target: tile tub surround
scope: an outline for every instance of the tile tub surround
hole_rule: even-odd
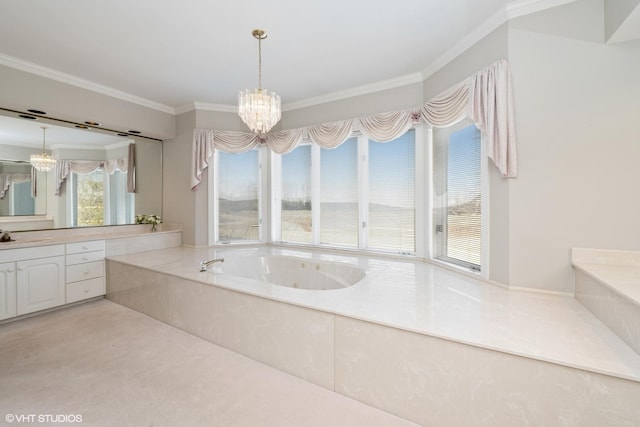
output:
[[[572,260],[575,270],[576,298],[617,334],[640,355],[640,252],[632,251],[589,249],[573,248],[572,253]]]
[[[582,420],[622,420],[621,425],[640,423],[640,408],[627,402],[640,400],[640,357],[573,298],[510,291],[467,278],[430,264],[268,247],[237,249],[189,248],[181,247],[108,259],[107,297],[190,332],[288,372],[418,423],[437,422],[429,414],[442,413],[441,422],[453,416],[454,425],[465,425],[461,418],[446,414],[441,406],[455,403],[465,408],[466,425],[479,425],[477,418],[484,411],[487,425],[519,415],[530,421],[555,419],[561,425],[587,425],[566,414],[582,410]],[[229,258],[262,255],[283,255],[356,263],[368,272],[364,280],[349,288],[330,291],[312,291],[292,289],[244,278],[198,272],[200,259]],[[465,392],[470,384],[460,379],[442,383],[441,379],[469,369],[486,373],[482,379],[494,388],[475,388],[488,393],[504,389],[499,398],[471,398]],[[389,338],[376,349],[365,350],[352,335],[354,322]],[[369,360],[369,370],[355,373],[364,353]],[[383,354],[416,345],[423,350],[400,352],[389,358]],[[424,376],[434,368],[444,377]],[[500,361],[485,365],[482,358]],[[549,413],[540,419],[543,407]],[[296,310],[289,320],[289,308]],[[547,405],[550,395],[556,403]],[[472,356],[455,358],[458,353]],[[536,392],[530,394],[533,380]]]
[[[21,425],[21,423],[4,424],[6,414],[77,414],[82,416],[82,422],[45,424],[69,426],[213,426],[290,426],[409,427],[415,424],[314,385],[222,348],[107,300],[101,300],[0,326],[0,407],[2,411],[0,425]],[[46,425],[35,422],[27,425]]]

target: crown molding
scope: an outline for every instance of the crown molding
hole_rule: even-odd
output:
[[[111,150],[129,146],[129,145],[134,140],[129,139],[111,144],[105,145],[78,144],[50,144],[50,150],[71,149],[89,150],[100,151]]]
[[[508,20],[508,15],[506,9],[502,9],[497,12],[448,50],[422,71],[422,75],[423,79],[427,79],[475,44],[488,35]]]
[[[508,19],[511,19],[541,11],[547,9],[574,2],[577,0],[520,0],[508,4],[506,7],[507,15]]]
[[[530,14],[569,3],[575,2],[577,0],[520,0],[507,4],[505,8],[497,12],[433,62],[426,68],[422,72],[423,79],[426,79],[445,66],[454,59],[488,35],[500,26],[511,19]]]
[[[128,147],[130,144],[134,142],[132,139],[128,139],[123,141],[107,145],[103,146],[105,150],[110,150],[117,149],[123,147]]]
[[[423,79],[421,73],[412,73],[406,75],[348,89],[310,98],[304,100],[288,103],[283,105],[282,110],[284,112],[317,105],[349,98],[364,95],[417,83],[422,83]]]
[[[174,109],[174,113],[175,115],[179,115],[185,113],[196,110],[194,102],[189,104],[187,104],[180,106],[179,106]]]
[[[174,108],[169,106],[152,101],[118,90],[102,85],[65,73],[35,64],[13,57],[4,54],[0,54],[0,64],[12,68],[71,85],[136,104],[159,111],[171,114],[175,114]]]
[[[82,144],[52,144],[48,147],[50,151],[65,149],[83,150],[104,151],[105,147],[101,145],[97,146],[96,145]]]

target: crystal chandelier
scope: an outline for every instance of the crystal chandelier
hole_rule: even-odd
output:
[[[266,133],[281,119],[281,101],[280,96],[261,87],[261,41],[267,37],[265,31],[257,29],[252,32],[253,37],[258,38],[259,54],[259,69],[258,88],[251,91],[247,89],[240,91],[239,96],[238,114],[246,125],[255,133]]]
[[[43,126],[42,128],[43,132],[43,149],[42,153],[38,154],[32,154],[30,157],[30,163],[36,170],[40,171],[47,172],[53,169],[57,161],[51,156],[45,152],[45,133],[47,128]]]

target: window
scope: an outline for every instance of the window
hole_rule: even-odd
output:
[[[251,241],[260,240],[261,236],[260,229],[261,222],[260,207],[260,161],[259,150],[253,150],[243,153],[233,154],[216,151],[217,167],[213,168],[217,174],[217,194],[216,201],[217,223],[217,235],[216,240],[220,242],[243,241]]]
[[[335,149],[322,149],[320,157],[320,243],[326,244],[358,247],[359,200],[358,183],[358,138],[350,138]]]
[[[129,224],[134,223],[135,213],[135,193],[129,193],[127,190],[127,174],[118,170],[108,176],[108,190],[107,219],[106,223],[111,224]]]
[[[368,187],[368,247],[375,248],[397,250],[403,252],[415,252],[415,132],[411,130],[404,135],[391,142],[380,143],[370,140],[368,146],[369,156]]]
[[[392,141],[384,143],[375,142],[362,135],[355,135],[334,149],[324,149],[308,142],[301,144],[287,154],[279,155],[264,149],[239,154],[215,153],[213,173],[209,175],[212,215],[212,242],[267,241],[261,226],[264,215],[262,199],[269,203],[268,241],[359,249],[432,258],[480,271],[482,256],[482,226],[481,161],[480,131],[469,121],[462,121],[451,127],[433,130],[426,139],[423,127],[418,126]],[[265,158],[269,157],[269,178],[261,168],[261,156]],[[262,182],[269,182],[268,199]]]
[[[35,200],[31,195],[31,189],[32,183],[29,181],[25,182],[14,182],[9,189],[9,206],[11,210],[10,215],[33,215],[35,212]]]
[[[452,127],[434,130],[433,144],[434,182],[433,220],[435,225],[434,236],[434,257],[479,271],[481,263],[481,177],[480,164],[481,154],[480,131],[472,124],[467,121]]]
[[[106,173],[101,168],[90,173],[84,174],[72,173],[70,182],[72,194],[71,205],[71,225],[76,226],[91,226],[102,225],[133,224],[135,215],[135,194],[127,192],[127,174],[117,171],[110,175]]]
[[[311,160],[311,144],[299,146],[289,153],[282,156],[281,174],[282,178],[281,215],[281,239],[288,242],[305,243],[311,243],[313,239],[312,228],[312,206],[311,173],[312,169]]]
[[[74,199],[73,226],[93,226],[105,224],[104,205],[104,175],[102,170],[99,169],[91,173],[85,174],[79,174],[73,173],[72,180]]]
[[[274,239],[292,243],[303,243],[338,247],[359,248],[390,252],[415,253],[416,195],[416,130],[412,130],[393,141],[385,143],[370,141],[364,136],[353,136],[334,149],[323,149],[312,144],[300,145],[288,154],[272,156],[272,165],[276,171],[271,176],[278,191],[274,192],[275,207],[279,206],[281,211],[273,210]]]

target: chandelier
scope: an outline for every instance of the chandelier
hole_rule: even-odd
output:
[[[47,172],[53,169],[57,161],[51,156],[45,152],[45,133],[47,128],[43,126],[42,128],[43,132],[43,149],[42,153],[38,154],[32,154],[30,157],[30,163],[36,170],[40,171]]]
[[[280,96],[261,87],[261,41],[267,38],[265,31],[256,28],[251,34],[258,40],[259,54],[259,58],[258,88],[251,91],[247,89],[240,91],[239,96],[238,114],[246,125],[255,133],[266,133],[281,119],[281,101]]]

